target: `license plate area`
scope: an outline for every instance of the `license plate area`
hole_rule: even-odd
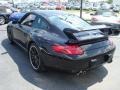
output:
[[[90,62],[90,66],[97,66],[103,64],[105,62],[104,57],[105,56],[99,56],[101,57],[96,57],[91,59]]]

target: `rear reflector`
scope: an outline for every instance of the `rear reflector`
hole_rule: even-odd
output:
[[[83,55],[84,53],[84,51],[80,46],[76,45],[62,45],[56,44],[52,46],[52,48],[54,52],[68,55]]]

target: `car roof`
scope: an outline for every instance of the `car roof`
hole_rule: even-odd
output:
[[[35,10],[31,12],[35,13],[39,15],[42,15],[48,17],[56,15],[61,15],[68,14],[66,12],[59,10]]]

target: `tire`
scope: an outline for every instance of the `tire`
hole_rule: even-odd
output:
[[[6,21],[4,16],[0,16],[0,25],[4,25]]]
[[[32,43],[29,48],[29,57],[30,63],[33,69],[37,72],[41,72],[46,71],[46,70],[44,66],[42,61],[42,57],[41,52],[38,46],[34,43]],[[35,61],[35,59],[36,59],[36,60]]]
[[[115,31],[113,31],[113,35],[117,35],[115,36],[119,35],[120,32],[117,30]]]
[[[12,32],[9,30],[7,30],[7,35],[9,40],[11,44],[14,44]]]

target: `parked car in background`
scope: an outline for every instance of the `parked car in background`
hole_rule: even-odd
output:
[[[55,3],[49,3],[47,8],[49,9],[47,10],[55,10],[57,6]]]
[[[111,9],[112,5],[107,3],[102,3],[101,6],[100,10],[101,9],[107,10]]]
[[[113,7],[113,11],[116,12],[120,12],[120,6],[118,5],[114,6]]]
[[[9,17],[9,21],[13,21],[12,22],[20,20],[26,13],[24,12],[14,12],[16,13],[12,13]]]
[[[19,9],[24,8],[30,5],[31,4],[23,3],[19,3],[15,4],[16,7],[14,8],[21,8]]]
[[[12,13],[17,11],[17,10],[11,7],[3,6],[4,5],[0,6],[0,25],[1,25],[5,24],[9,22],[9,17]]]
[[[61,3],[62,4],[57,3],[56,10],[65,10],[66,8],[66,6]]]
[[[92,15],[91,23],[96,25],[97,24],[98,25],[103,24],[111,27],[112,28],[110,32],[112,34],[119,34],[120,32],[120,17],[119,17],[116,15],[115,14],[113,11],[107,10],[99,10],[97,11],[93,14]]]
[[[22,8],[19,12],[15,12],[10,15],[9,17],[9,21],[15,21],[20,19],[28,12],[30,12],[34,10],[38,10],[38,8],[34,7],[35,6],[31,7],[27,6],[26,8]]]
[[[101,8],[100,4],[94,3],[96,4],[93,4],[92,10],[96,10],[95,11],[100,9]]]
[[[35,11],[26,13],[20,21],[15,21],[10,23],[7,27],[7,29],[8,37],[11,42],[11,43],[15,43],[20,46],[26,51],[28,52],[31,65],[34,70],[38,72],[43,71],[47,68],[50,67],[59,69],[74,73],[78,73],[82,71],[90,70],[90,69],[99,67],[105,63],[111,63],[112,61],[113,56],[115,48],[114,44],[110,41],[109,41],[108,37],[97,28],[92,27],[92,26],[77,16],[73,15],[74,14],[69,14],[65,12],[53,10],[38,10],[40,11]]]
[[[91,9],[91,5],[88,3],[83,3],[83,9],[86,10],[90,10]]]
[[[71,3],[67,3],[66,5],[66,9],[69,10],[71,10],[73,6],[73,4]]]
[[[71,7],[76,10],[80,10],[80,3],[73,3],[75,4]]]
[[[42,10],[47,10],[48,8],[48,3],[43,3],[45,2],[42,3],[41,1],[39,9],[40,8]]]

